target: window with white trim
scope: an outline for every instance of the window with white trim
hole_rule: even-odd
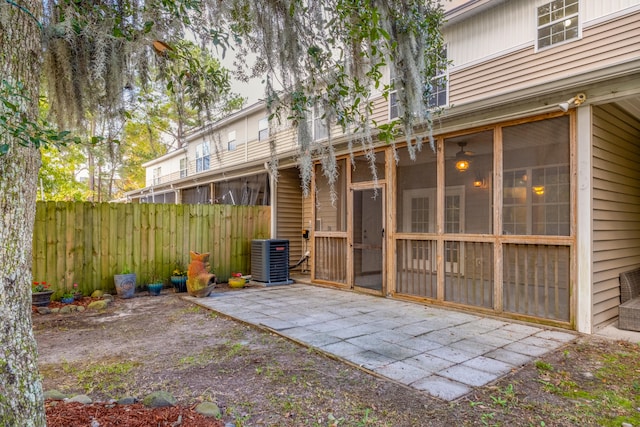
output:
[[[196,172],[204,171],[209,169],[210,161],[210,149],[209,144],[205,142],[196,146]]]
[[[326,119],[324,109],[321,104],[322,100],[315,103],[310,112],[307,112],[307,121],[312,138],[313,141],[324,139],[328,137],[328,129],[326,123]]]
[[[180,178],[182,178],[187,177],[188,173],[188,159],[186,158],[181,158],[180,161]]]
[[[445,107],[448,103],[448,69],[447,50],[445,46],[438,56],[438,62],[434,76],[428,80],[431,89],[429,98],[427,100],[427,107],[432,108]],[[398,99],[397,90],[393,90],[389,95],[389,120],[399,117]],[[394,85],[396,77],[394,70],[391,67],[390,74],[389,84]]]
[[[160,184],[161,178],[161,167],[158,167],[153,169],[153,185],[157,185]]]
[[[398,103],[397,90],[393,90],[393,91],[389,93],[389,119],[391,120],[399,117]],[[389,85],[392,86],[395,84],[396,74],[395,76],[395,71],[393,67],[391,67],[390,70]]]
[[[235,131],[230,131],[228,134],[228,143],[227,147],[229,151],[234,151],[237,147],[236,135],[236,131],[234,130]]]
[[[570,40],[579,38],[579,0],[554,0],[537,8],[537,44],[538,50]]]
[[[264,117],[266,118],[261,119],[258,124],[258,140],[260,141],[267,140],[269,137],[269,124],[268,117]]]
[[[448,90],[448,71],[447,48],[445,46],[438,57],[438,62],[435,74],[429,81],[431,88],[431,93],[427,101],[428,107],[432,108],[443,107],[448,104],[448,98],[447,94]]]

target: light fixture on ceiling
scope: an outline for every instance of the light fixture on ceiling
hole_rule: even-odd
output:
[[[583,93],[579,93],[565,102],[558,104],[558,106],[562,111],[567,112],[572,105],[576,106],[577,107],[581,105],[586,99],[586,95]]]
[[[467,152],[464,151],[464,147],[468,144],[465,142],[459,142],[458,144],[460,147],[460,151],[456,153],[456,159],[455,166],[458,171],[463,172],[467,171],[470,166],[470,161]]]
[[[476,188],[486,188],[486,184],[485,179],[481,176],[477,175],[473,182],[473,186]]]
[[[544,195],[545,189],[545,187],[543,186],[533,186],[532,189],[534,193],[534,194],[539,195]]]

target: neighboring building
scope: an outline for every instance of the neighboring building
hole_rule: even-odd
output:
[[[291,240],[291,262],[297,261],[308,247],[312,251],[310,281],[400,299],[433,303],[506,317],[538,322],[591,333],[615,321],[620,303],[618,273],[640,265],[640,8],[640,0],[477,0],[447,2],[446,54],[452,65],[433,78],[435,93],[430,103],[446,107],[435,125],[437,152],[424,148],[412,162],[404,148],[399,150],[400,161],[395,163],[391,147],[380,145],[376,153],[379,180],[374,184],[365,156],[356,152],[354,170],[346,151],[347,136],[334,137],[341,157],[337,203],[331,206],[327,182],[319,176],[309,199],[303,199],[295,160],[297,145],[291,129],[267,129],[264,105],[256,104],[190,136],[187,148],[147,163],[147,188],[128,194],[131,199],[177,203],[266,203],[272,206],[272,237]],[[374,119],[381,123],[398,113],[393,95],[388,101],[377,99]],[[271,157],[269,140],[275,143],[280,172],[277,181],[267,178],[265,164]],[[318,138],[326,137],[326,129],[316,128]],[[308,243],[301,235],[304,230],[311,232]]]

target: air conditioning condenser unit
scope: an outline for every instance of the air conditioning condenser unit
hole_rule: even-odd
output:
[[[251,241],[251,277],[252,281],[260,282],[267,286],[292,284],[293,282],[289,277],[289,241],[277,239],[257,239]]]

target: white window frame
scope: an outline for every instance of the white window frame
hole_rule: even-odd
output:
[[[268,140],[269,136],[269,122],[268,117],[263,117],[258,123],[258,141]]]
[[[435,233],[436,221],[436,208],[435,204],[436,194],[436,188],[420,188],[418,189],[408,189],[403,191],[403,232],[411,233],[416,231],[412,231],[412,201],[416,198],[426,198],[429,202],[429,215],[427,219],[428,229],[427,233]],[[465,186],[451,186],[445,188],[445,197],[458,196],[460,204],[456,207],[461,211],[459,215],[456,234],[464,232],[465,218]],[[436,262],[435,258],[436,250],[436,240],[433,240],[428,251],[429,255],[429,259],[412,259],[411,264],[413,268],[429,271],[435,271],[436,267]],[[464,244],[460,242],[459,262],[453,262],[445,259],[445,272],[450,273],[454,272],[464,274],[464,263],[460,261],[464,259]]]
[[[188,160],[185,156],[184,158],[181,158],[179,162],[180,172],[180,178],[183,178],[188,176]]]
[[[234,130],[228,132],[228,138],[227,147],[228,151],[234,151],[237,147],[236,131]]]
[[[447,46],[445,45],[439,57],[441,62],[436,74],[431,78],[429,79],[434,89],[428,101],[428,107],[433,109],[446,107],[449,103],[449,88],[448,55]],[[437,102],[442,94],[444,94],[444,103]],[[432,99],[436,99],[436,102],[432,103]],[[438,84],[444,80],[444,84]]]
[[[550,164],[546,165],[540,165],[511,169],[505,169],[503,173],[505,177],[509,176],[515,172],[524,172],[522,175],[528,178],[522,180],[522,185],[517,187],[503,187],[503,194],[510,190],[519,189],[523,203],[505,203],[503,199],[502,213],[503,219],[503,235],[539,236],[548,237],[548,236],[569,237],[571,233],[570,228],[571,208],[570,183],[566,181],[565,182],[553,181],[549,183],[545,182],[535,186],[532,180],[534,172],[541,172],[552,171],[564,168],[569,169],[569,165],[565,164]],[[566,228],[567,234],[533,234],[534,225],[533,221],[534,215],[534,209],[539,206],[546,207],[566,207],[569,211],[569,216],[565,222],[559,221],[556,222],[544,221],[545,227],[554,226],[559,229]],[[567,197],[562,199],[549,200],[543,199],[539,200],[535,192],[537,186],[540,186],[542,191],[548,192],[553,187],[568,187]],[[522,222],[514,221],[507,222],[505,216],[507,208],[513,210],[519,208],[524,210],[526,216]],[[525,233],[520,233],[514,232],[513,228],[518,228],[518,226],[525,229]],[[553,177],[557,179],[560,175],[559,173]],[[506,228],[511,228],[508,232]]]
[[[388,109],[389,119],[390,121],[394,119],[399,117],[398,103],[397,94],[397,90],[394,89],[393,91],[389,92]],[[391,66],[389,69],[389,87],[395,83],[395,74]]]
[[[443,50],[439,56],[441,63],[436,74],[429,79],[434,89],[430,97],[427,101],[427,108],[434,109],[447,107],[449,103],[449,74],[447,46],[443,46]],[[388,116],[390,121],[399,117],[397,90],[395,89],[389,93],[388,108]],[[394,85],[396,77],[392,67],[389,67],[389,86]],[[439,100],[444,94],[444,103],[437,102],[431,103],[432,99]],[[444,80],[444,84],[438,84]]]
[[[580,39],[581,37],[580,8],[580,0],[554,0],[536,7],[536,51],[544,50]],[[540,32],[546,29],[554,30],[552,29],[563,28],[562,32],[551,33],[542,37]],[[561,16],[553,16],[554,12],[552,9],[553,5],[559,5],[561,2],[563,6],[555,11],[561,10],[563,12]],[[562,39],[554,43],[553,37],[558,34],[564,34]],[[541,17],[549,14],[549,20],[542,24],[540,23]],[[569,28],[571,32],[575,27],[575,36],[567,37],[567,29]],[[548,14],[539,15],[544,7],[548,7]],[[548,44],[541,44],[541,38],[549,39]],[[568,6],[571,10],[567,13]],[[572,9],[575,8],[575,13]]]
[[[312,141],[316,141],[323,140],[328,138],[328,128],[326,125],[324,114],[324,110],[321,104],[322,101],[317,101],[313,106],[307,113],[307,124],[309,127],[311,133]]]
[[[161,181],[161,167],[157,167],[153,169],[153,179],[152,181],[153,185],[159,185]]]
[[[208,142],[204,142],[196,146],[196,172],[199,172],[209,170],[210,166],[210,147]]]

